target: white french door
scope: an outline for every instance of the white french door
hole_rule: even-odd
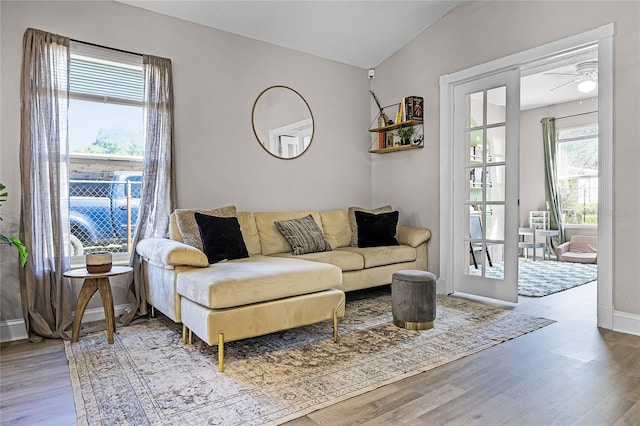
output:
[[[512,302],[518,302],[518,262],[517,258],[518,226],[518,183],[520,92],[520,72],[516,69],[473,80],[454,86],[453,157],[453,213],[452,217],[453,243],[453,289],[457,291]]]

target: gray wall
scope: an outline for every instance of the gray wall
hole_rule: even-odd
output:
[[[462,3],[377,68],[373,87],[380,99],[389,100],[408,95],[417,95],[425,97],[425,149],[375,157],[373,161],[373,204],[389,202],[411,216],[410,221],[432,228],[433,236],[430,248],[430,269],[436,272],[439,264],[438,249],[441,237],[438,232],[439,214],[439,76],[448,74],[614,22],[616,27],[614,62],[614,212],[608,212],[614,216],[614,308],[619,311],[640,315],[640,285],[638,273],[640,230],[640,169],[638,165],[640,146],[637,141],[640,127],[640,2],[580,2],[579,15],[574,2],[473,2]]]
[[[1,224],[3,234],[18,234],[20,185],[18,160],[19,140],[19,93],[23,35],[26,28],[33,27],[80,40],[132,51],[170,58],[174,64],[175,124],[178,199],[179,207],[212,207],[233,204],[242,210],[256,210],[330,209],[371,204],[371,159],[366,149],[368,145],[369,105],[369,81],[365,70],[171,18],[114,2],[19,2],[1,1],[1,80],[0,181],[9,187],[11,196],[1,210],[4,220]],[[287,85],[302,93],[316,118],[314,139],[308,151],[298,159],[290,161],[275,159],[259,146],[251,127],[251,109],[256,98],[263,89],[276,84]],[[10,247],[2,246],[0,257],[1,321],[22,317],[15,253]],[[120,279],[114,286],[115,304],[125,303],[125,281]],[[89,307],[100,306],[98,298]]]

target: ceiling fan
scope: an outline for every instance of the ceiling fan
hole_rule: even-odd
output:
[[[544,73],[547,75],[558,75],[575,77],[574,79],[549,90],[552,91],[573,83],[577,83],[577,89],[583,93],[588,93],[592,91],[597,87],[598,75],[598,61],[586,61],[588,62],[583,62],[576,65],[576,73]]]

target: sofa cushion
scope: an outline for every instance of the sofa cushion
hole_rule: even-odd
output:
[[[416,249],[412,247],[404,245],[399,245],[395,246],[369,247],[368,248],[348,247],[344,247],[334,250],[337,251],[347,251],[358,254],[364,258],[364,268],[370,268],[398,263],[415,261],[417,257]]]
[[[349,207],[348,211],[348,215],[351,232],[351,247],[358,247],[358,235],[357,224],[355,216],[355,211],[362,211],[372,213],[379,213],[390,212],[393,210],[391,205],[387,205],[372,210],[360,207]]]
[[[196,303],[214,309],[228,308],[256,303],[320,291],[340,286],[342,279],[340,268],[332,265],[292,258],[261,256],[216,263],[205,268],[200,268],[182,272],[177,277],[177,293]]]
[[[351,242],[351,228],[349,222],[349,216],[347,208],[342,210],[337,210],[320,212],[323,232],[327,240],[333,249],[340,247],[350,246]]]
[[[254,214],[252,212],[240,211],[236,213],[247,250],[250,256],[259,255],[261,254],[261,248],[259,234],[256,226]]]
[[[398,218],[399,215],[397,211],[386,213],[375,214],[361,211],[354,211],[358,230],[358,247],[371,247],[399,245],[395,237],[396,233]]]
[[[337,266],[344,272],[364,269],[364,259],[360,254],[352,252],[336,250],[331,250],[331,251],[312,253],[296,256],[291,253],[281,253],[272,255],[272,256],[285,257],[293,257],[301,259],[325,263]]]
[[[196,212],[194,215],[202,240],[204,251],[208,259],[209,264],[216,263],[225,260],[230,260],[244,258],[249,256],[244,242],[239,223],[236,217],[220,217],[207,215]]]
[[[325,238],[324,234],[311,215],[308,215],[302,218],[294,219],[283,221],[275,221],[276,227],[288,241],[292,248],[292,254],[299,255],[310,253],[322,252],[331,250],[331,247]]]
[[[235,206],[227,206],[225,207],[207,210],[195,209],[177,209],[172,213],[172,217],[174,217],[180,238],[176,238],[175,232],[171,232],[173,239],[195,247],[202,251],[203,251],[203,247],[201,238],[198,227],[195,220],[194,213],[197,212],[213,216],[224,217],[231,217],[236,215],[236,210]]]
[[[573,252],[590,253],[597,253],[597,236],[579,235],[573,235],[570,240],[570,246],[569,251]]]
[[[321,221],[319,212],[315,211],[300,211],[296,212],[258,212],[254,213],[255,220],[260,240],[262,255],[269,255],[278,253],[291,252],[292,250],[291,246],[281,232],[275,227],[275,221],[281,221],[300,218],[311,214],[317,225],[321,228]]]
[[[139,241],[136,247],[136,252],[141,256],[147,259],[154,264],[164,267],[183,265],[200,267],[204,267],[208,265],[208,260],[205,254],[201,251],[193,247],[180,242],[164,238],[146,238]]]
[[[561,260],[566,262],[583,263],[597,263],[597,253],[587,253],[579,252],[569,251],[561,254]]]

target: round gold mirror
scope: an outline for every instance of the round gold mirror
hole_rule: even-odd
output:
[[[295,90],[286,86],[271,86],[260,93],[255,101],[252,112],[252,124],[255,136],[263,149],[273,156],[283,159],[291,159],[296,158],[303,154],[309,147],[313,138],[314,128],[313,117],[309,106],[304,98]]]

